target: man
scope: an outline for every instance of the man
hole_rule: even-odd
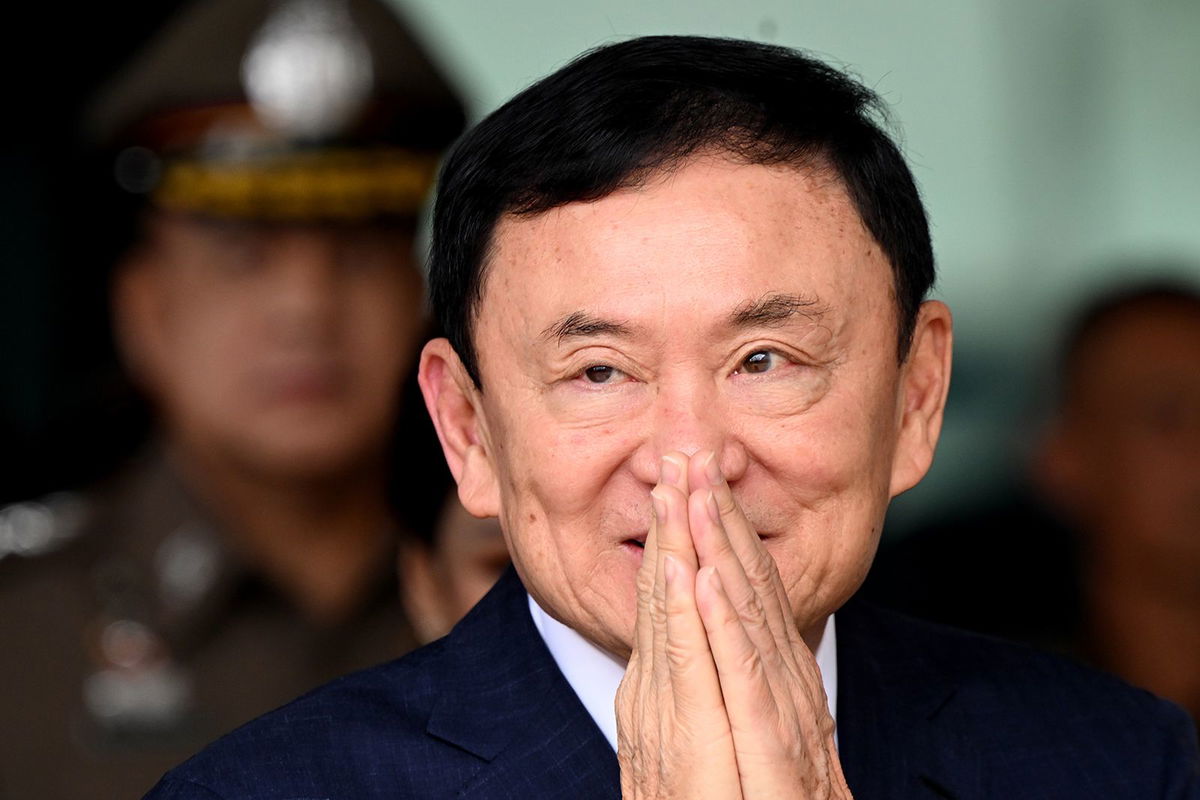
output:
[[[1060,409],[1041,443],[1036,477],[1044,493],[1079,533],[1082,552],[1080,576],[1084,621],[1075,644],[1078,651],[1102,667],[1183,706],[1200,722],[1200,291],[1183,285],[1160,284],[1126,288],[1095,300],[1076,323],[1064,355],[1063,386]]]
[[[1181,712],[1149,696],[1042,656],[897,619],[849,602],[870,564],[889,498],[917,483],[932,459],[948,382],[951,317],[943,304],[922,301],[933,276],[927,225],[915,186],[897,150],[870,118],[874,95],[830,68],[784,49],[728,40],[654,37],[597,49],[517,96],[462,139],[441,173],[430,288],[447,338],[432,341],[422,354],[422,385],[465,508],[476,516],[499,516],[515,567],[448,637],[401,661],[340,681],[242,729],[165,778],[150,797],[843,797],[1198,796],[1195,742]]]
[[[405,375],[413,371],[424,329],[422,274],[414,252],[414,230],[441,152],[464,124],[461,103],[390,7],[369,0],[204,0],[173,17],[98,97],[89,125],[96,144],[112,151],[109,173],[137,204],[138,234],[110,276],[115,339],[123,363],[155,412],[155,432],[142,454],[103,485],[0,513],[0,636],[11,654],[0,669],[0,794],[41,798],[128,797],[143,793],[164,770],[220,734],[337,675],[400,655],[420,643],[396,582],[398,534],[424,510],[431,538],[450,480],[436,450],[403,453],[410,466],[435,476],[422,495],[400,490],[407,514],[398,518],[389,495],[389,457]],[[419,398],[402,411],[411,424],[428,426]]]
[[[866,588],[880,601],[921,617],[1063,650],[1174,701],[1200,721],[1200,368],[1200,294],[1185,282],[1160,280],[1122,284],[1090,299],[1072,319],[1055,366],[1060,385],[1052,403],[1053,413],[1032,444],[1031,489],[907,537],[881,552]],[[1018,599],[1002,594],[1016,573],[1023,589]]]

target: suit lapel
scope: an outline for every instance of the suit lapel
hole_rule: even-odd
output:
[[[615,754],[556,665],[529,616],[525,589],[511,567],[488,595],[451,634],[446,643],[438,684],[443,687],[427,727],[428,734],[477,757],[478,767],[457,790],[456,795],[513,798],[549,796],[619,798],[619,770]],[[955,728],[954,682],[926,645],[922,630],[853,600],[838,613],[839,735],[841,761],[855,798],[969,798],[981,795],[979,759]]]
[[[553,796],[598,798],[619,797],[619,774],[616,755],[559,670],[530,618],[525,589],[511,567],[487,596],[450,635],[446,643],[441,692],[426,730],[429,734],[479,757],[479,767],[458,793],[500,798],[508,797]]]
[[[955,684],[929,648],[924,647],[923,629],[915,625],[898,628],[895,620],[855,600],[837,613],[839,690],[838,725],[841,762],[851,789],[858,800],[877,798],[967,798],[981,795],[981,775],[977,756],[955,728]]]

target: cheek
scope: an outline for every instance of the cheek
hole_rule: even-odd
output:
[[[581,427],[564,425],[549,406],[544,395],[530,393],[506,415],[510,422],[495,440],[504,443],[503,461],[506,467],[502,475],[502,491],[515,501],[531,500],[556,521],[572,521],[602,512],[615,500],[610,496],[612,479],[626,461],[634,445],[634,424],[618,422]]]
[[[577,528],[596,523],[596,518],[603,513],[605,474],[605,461],[600,455],[586,449],[574,449],[559,442],[534,440],[519,443],[509,440],[510,452],[520,453],[521,457],[507,461],[501,471],[501,512],[508,530],[549,531],[545,535],[559,538],[553,545],[558,549],[572,549],[587,541],[574,535]]]
[[[234,398],[258,347],[258,314],[240,297],[224,296],[216,293],[206,294],[201,291],[191,298],[172,304],[165,326],[165,348],[161,370],[169,384],[165,389],[205,396]]]
[[[801,505],[815,505],[824,500],[863,495],[886,496],[890,459],[895,443],[895,431],[887,413],[874,413],[877,404],[845,403],[834,394],[828,403],[819,405],[806,414],[785,419],[745,437],[766,467],[779,475],[779,483],[788,487]]]
[[[553,423],[533,397],[527,396],[511,405],[502,425],[497,427],[495,414],[490,414],[489,437],[500,486],[502,522],[519,571],[533,592],[560,612],[588,605],[579,597],[602,576],[613,593],[617,582],[608,574],[610,560],[621,551],[617,543],[645,523],[638,511],[640,497],[648,509],[648,487],[639,487],[623,468],[629,455],[629,442],[617,429],[565,429]],[[503,396],[508,387],[496,386],[492,396]]]
[[[828,404],[818,404],[809,413],[772,425],[770,436],[748,437],[752,468],[760,471],[757,490],[748,486],[746,504],[757,509],[761,527],[779,535],[767,544],[777,563],[798,621],[808,625],[841,604],[859,586],[874,553],[886,509],[894,431],[886,413],[873,411],[879,404],[848,403],[831,393]]]
[[[379,313],[348,313],[343,335],[338,339],[336,357],[348,372],[352,387],[351,395],[358,393],[362,395],[359,400],[372,403],[389,402],[393,393],[398,390],[404,376],[414,367],[419,351],[420,320],[415,314],[409,315],[388,307]]]
[[[1089,504],[1095,525],[1114,530],[1143,529],[1181,529],[1193,527],[1200,518],[1200,465],[1193,443],[1182,436],[1176,441],[1153,435],[1140,428],[1100,437],[1090,459],[1098,478],[1094,480]]]

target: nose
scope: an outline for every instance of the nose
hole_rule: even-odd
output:
[[[270,260],[266,272],[272,276],[269,304],[274,333],[290,343],[320,341],[330,336],[336,322],[338,254],[336,243],[316,231],[282,231],[274,234],[264,256]]]
[[[713,451],[727,481],[733,483],[743,476],[748,464],[748,452],[722,402],[711,378],[659,383],[653,407],[647,415],[649,429],[630,461],[638,479],[650,486],[659,482],[661,458],[671,452],[679,452],[691,457],[702,451]]]

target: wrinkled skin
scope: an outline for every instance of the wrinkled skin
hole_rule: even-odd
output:
[[[495,231],[475,331],[482,386],[474,385],[446,340],[432,341],[423,352],[421,381],[465,508],[476,516],[498,516],[521,579],[542,608],[613,655],[631,659],[619,709],[623,774],[628,796],[737,797],[722,752],[739,759],[738,782],[780,753],[737,733],[760,722],[802,732],[782,741],[789,766],[770,769],[765,781],[796,780],[841,791],[812,651],[830,614],[858,588],[873,557],[888,500],[921,480],[932,458],[949,380],[950,314],[940,302],[922,306],[911,352],[902,364],[896,358],[897,323],[890,266],[837,180],[823,172],[740,164],[715,156],[695,159],[640,186],[532,216],[503,218]],[[673,591],[667,592],[667,568],[649,557],[666,537],[652,510],[664,455],[689,459],[683,482],[707,452],[725,485],[721,522],[731,541],[740,536],[742,569],[763,609],[776,620],[769,643],[760,620],[742,614],[750,596],[735,576],[718,569],[723,594],[705,568],[705,541],[719,538],[697,505],[696,486],[668,481],[657,492],[681,526],[672,529]],[[744,627],[766,671],[747,664],[740,682],[755,708],[703,708],[675,720],[665,751],[657,716],[679,685],[696,697],[713,698],[712,669],[737,646],[736,626]],[[695,664],[711,664],[679,684],[664,677],[684,652]],[[672,656],[666,634],[666,619],[680,619],[691,645]],[[657,771],[670,751],[667,784],[637,784]],[[712,625],[730,632],[717,640]]]
[[[653,491],[655,517],[638,577],[639,608],[634,649],[616,701],[623,798],[793,798],[850,798],[837,756],[833,723],[817,664],[788,613],[788,602],[775,565],[737,505],[711,451],[703,451],[691,459],[679,452],[663,458],[662,481]]]

